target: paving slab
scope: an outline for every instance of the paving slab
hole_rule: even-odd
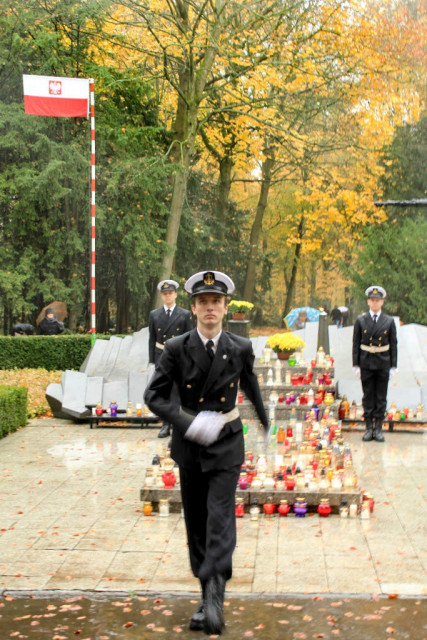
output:
[[[99,430],[64,420],[32,420],[28,426],[0,440],[0,467],[3,471],[0,493],[0,590],[82,589],[106,592],[144,590],[179,592],[198,590],[198,584],[189,571],[184,523],[180,512],[166,518],[142,516],[139,495],[147,468],[155,453],[165,453],[166,444],[158,439],[156,430],[116,428]],[[235,559],[235,573],[229,584],[229,592],[242,594],[319,593],[369,594],[427,596],[427,547],[426,538],[427,434],[387,433],[385,444],[362,442],[359,433],[348,433],[345,439],[351,444],[360,486],[374,494],[376,505],[371,520],[341,519],[336,515],[322,520],[315,514],[305,518],[261,518],[253,522],[248,515],[237,523],[238,537]]]

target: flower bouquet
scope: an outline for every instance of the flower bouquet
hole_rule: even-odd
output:
[[[297,350],[302,349],[306,343],[297,335],[291,332],[287,332],[283,333],[278,333],[274,334],[268,338],[267,343],[273,351],[278,354],[279,359],[286,359]]]
[[[253,303],[247,301],[235,300],[231,300],[228,305],[228,310],[232,315],[234,319],[239,320],[243,320],[245,315],[253,309],[254,305]]]

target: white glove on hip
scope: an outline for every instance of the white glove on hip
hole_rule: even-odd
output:
[[[389,372],[389,379],[390,381],[397,372],[397,368],[396,367],[392,367]]]
[[[186,432],[185,438],[204,446],[208,446],[217,440],[220,432],[227,421],[227,417],[223,414],[213,411],[201,411],[195,418]]]
[[[360,378],[361,373],[360,371],[360,367],[356,366],[354,368],[353,366],[353,371],[354,375],[358,378]]]

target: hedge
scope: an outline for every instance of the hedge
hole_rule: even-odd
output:
[[[23,387],[0,386],[0,438],[1,438],[14,431],[19,427],[25,426],[27,421],[27,389]]]
[[[47,370],[64,370],[68,369],[79,370],[91,347],[91,335],[60,335],[58,336],[0,336],[0,369],[6,370],[17,368],[43,368]],[[110,335],[97,335],[97,338],[109,339]]]

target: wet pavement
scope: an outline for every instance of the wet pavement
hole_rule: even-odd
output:
[[[30,425],[0,441],[0,595],[4,595],[0,612],[0,637],[50,638],[60,640],[73,637],[106,640],[113,638],[145,638],[154,631],[184,637],[204,636],[187,631],[188,618],[198,597],[198,584],[189,570],[184,527],[181,514],[171,514],[169,519],[142,515],[139,491],[144,484],[145,470],[154,455],[166,445],[155,429],[119,428],[89,429],[87,425],[51,419],[31,421]],[[238,542],[234,558],[234,574],[227,586],[227,637],[233,638],[385,638],[426,639],[427,592],[427,434],[386,433],[386,444],[361,442],[361,433],[348,433],[343,436],[351,444],[360,487],[374,494],[375,509],[371,520],[320,518],[315,514],[305,518],[261,518],[255,523],[248,516],[238,521]],[[82,609],[61,609],[75,593]],[[134,616],[125,621],[122,612]],[[25,631],[13,627],[19,621]]]
[[[403,599],[377,599],[343,598],[327,596],[270,598],[261,596],[257,598],[228,598],[225,603],[226,627],[223,636],[229,640],[276,640],[280,638],[296,640],[319,638],[341,638],[347,640],[425,640],[427,636],[427,609],[425,600]],[[67,596],[60,598],[51,595],[41,599],[7,597],[0,601],[0,637],[45,640],[68,640],[79,638],[86,640],[113,640],[119,638],[130,640],[143,640],[154,637],[181,638],[206,638],[205,633],[188,630],[189,615],[197,606],[197,599],[186,597],[104,597]]]

